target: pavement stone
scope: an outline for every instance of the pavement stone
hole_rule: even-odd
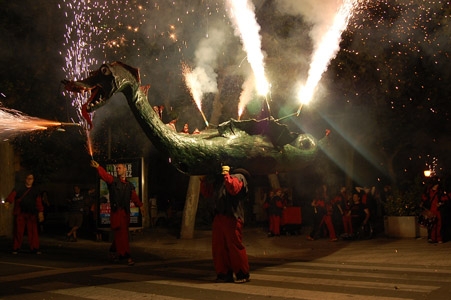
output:
[[[243,239],[250,261],[260,259],[296,261],[319,261],[323,262],[371,264],[418,265],[429,267],[451,267],[451,242],[446,242],[442,244],[429,244],[425,238],[390,238],[380,235],[368,240],[351,241],[347,240],[339,240],[335,242],[331,242],[326,238],[313,241],[306,240],[306,234],[272,237],[268,237],[262,227],[244,228]],[[131,249],[133,256],[136,251],[142,255],[148,253],[163,259],[190,258],[207,259],[211,258],[211,230],[195,230],[193,239],[180,239],[173,231],[166,228],[151,228],[131,233]],[[68,247],[89,249],[92,251],[107,252],[110,242],[97,242],[93,240],[81,238],[75,243],[65,242],[63,236],[52,234],[42,234],[40,238],[41,248],[45,255],[46,247]],[[10,251],[12,240],[0,237],[1,252]],[[25,236],[24,247],[26,247],[27,240]]]

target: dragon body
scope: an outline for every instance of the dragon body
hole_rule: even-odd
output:
[[[318,151],[319,144],[310,134],[298,134],[289,132],[285,125],[278,124],[275,120],[269,118],[265,120],[247,120],[243,121],[231,120],[219,125],[217,129],[207,129],[197,134],[185,134],[176,132],[163,122],[150,104],[147,95],[148,86],[141,86],[140,78],[138,69],[129,66],[120,62],[114,62],[109,64],[104,64],[85,79],[76,81],[66,80],[62,81],[67,91],[82,93],[86,91],[91,91],[91,96],[83,106],[83,114],[91,125],[89,113],[106,104],[113,95],[120,92],[124,94],[133,113],[145,133],[156,148],[164,153],[169,157],[172,164],[180,171],[189,175],[201,175],[217,173],[221,165],[244,168],[254,174],[268,174],[301,170],[314,160]]]

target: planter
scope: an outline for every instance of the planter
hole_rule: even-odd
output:
[[[420,226],[418,224],[416,216],[386,216],[384,220],[385,235],[389,237],[406,238],[416,238],[424,235],[425,234],[424,230],[420,230]]]

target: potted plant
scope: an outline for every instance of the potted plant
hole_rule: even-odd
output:
[[[421,207],[420,207],[422,191],[423,189],[421,184],[412,183],[407,189],[403,190],[396,188],[394,189],[392,194],[387,198],[384,204],[385,214],[384,222],[385,234],[390,237],[415,238],[420,236],[420,227],[418,224],[418,216],[421,211]]]

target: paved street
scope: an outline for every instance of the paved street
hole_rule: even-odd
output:
[[[219,284],[214,282],[214,274],[210,251],[211,232],[207,230],[196,232],[194,239],[180,240],[165,229],[149,230],[134,234],[131,244],[133,255],[137,263],[131,268],[124,263],[112,264],[107,260],[108,243],[81,239],[75,243],[65,242],[62,236],[44,233],[41,240],[43,255],[36,255],[25,252],[13,256],[9,251],[11,241],[0,237],[0,299],[197,299],[393,299],[448,299],[451,294],[451,243],[429,244],[423,239],[391,239],[380,237],[364,241],[340,241],[333,243],[327,240],[307,241],[303,235],[267,238],[264,231],[258,228],[247,228],[244,237],[251,264],[251,282],[244,284]]]

